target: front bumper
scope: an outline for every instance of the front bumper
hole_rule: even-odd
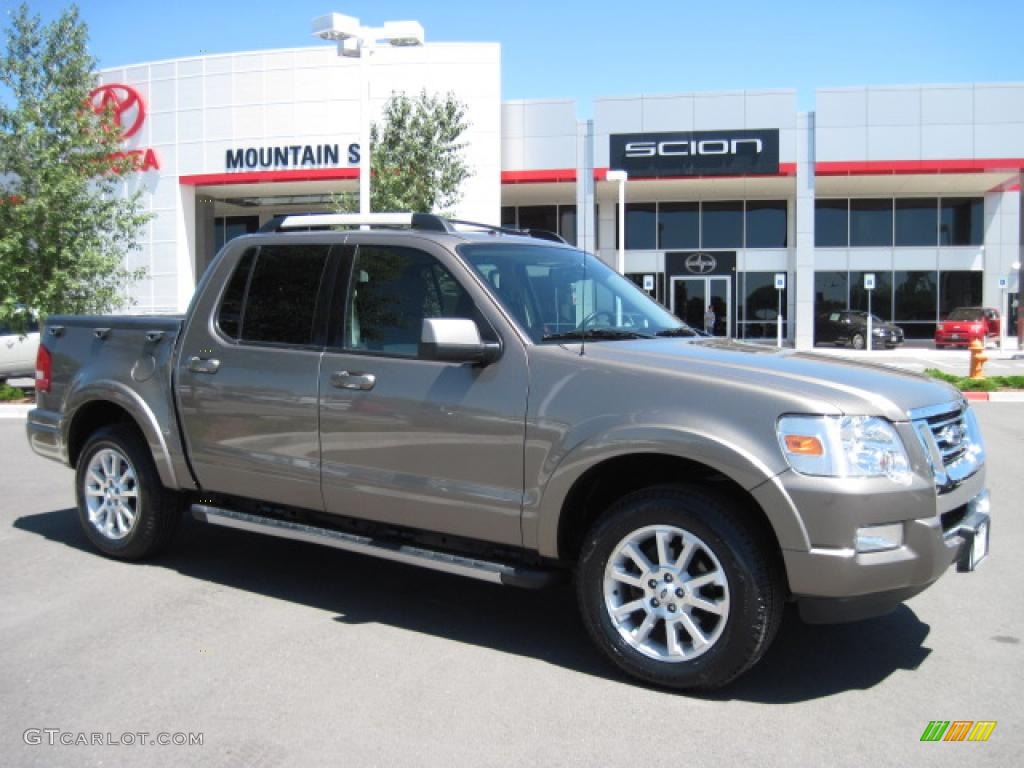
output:
[[[972,572],[987,554],[991,524],[988,490],[981,490],[962,506],[930,518],[905,521],[903,546],[880,552],[856,552],[851,549],[813,549],[808,553],[783,552],[790,580],[810,588],[793,590],[802,618],[809,623],[828,623],[861,620],[887,613],[909,598],[930,586],[955,562],[958,572]]]

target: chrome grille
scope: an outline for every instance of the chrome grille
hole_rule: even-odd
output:
[[[985,460],[984,448],[975,423],[968,415],[968,407],[966,401],[958,401],[941,405],[917,409],[909,412],[913,427],[934,475],[938,494],[949,493],[981,468]]]
[[[959,460],[967,451],[969,444],[968,432],[963,410],[959,408],[953,411],[929,417],[926,421],[941,455],[943,466],[947,467]]]

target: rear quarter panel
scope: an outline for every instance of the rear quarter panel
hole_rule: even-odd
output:
[[[118,316],[54,316],[48,319],[42,342],[51,353],[53,363],[51,392],[37,394],[37,408],[59,413],[62,442],[66,447],[76,418],[91,402],[110,402],[125,409],[138,424],[152,452],[162,483],[171,488],[193,487],[182,449],[172,396],[172,361],[182,319],[175,317]]]

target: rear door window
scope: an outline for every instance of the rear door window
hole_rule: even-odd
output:
[[[230,338],[250,343],[305,346],[313,343],[321,282],[328,263],[329,245],[314,244],[264,246],[247,252],[240,261],[224,295],[218,314],[218,324],[222,332]]]

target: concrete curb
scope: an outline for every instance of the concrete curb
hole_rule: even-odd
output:
[[[1024,392],[1010,391],[1012,392],[967,392],[963,393],[966,398],[971,401],[984,402],[999,402],[1024,403]]]
[[[25,419],[30,410],[34,408],[35,404],[0,404],[0,419]]]

